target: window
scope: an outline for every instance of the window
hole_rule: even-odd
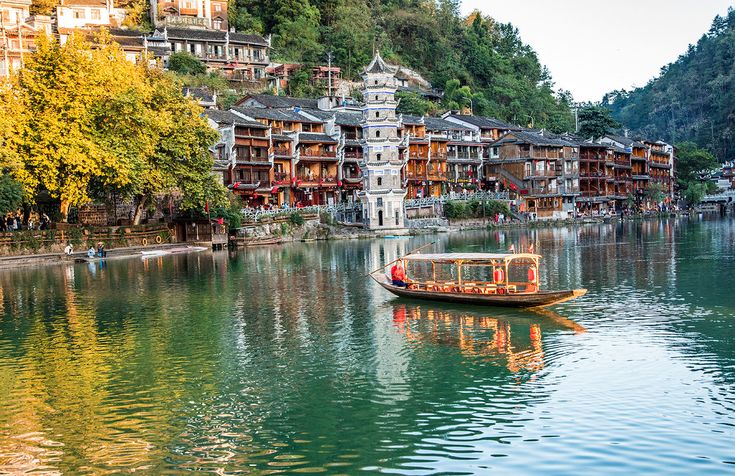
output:
[[[378,112],[376,112],[375,115],[376,118],[379,118],[380,117],[380,113]]]
[[[91,19],[96,20],[100,20],[101,18],[101,13],[99,9],[92,9],[91,12]]]
[[[382,186],[382,177],[378,177],[377,180],[377,186]],[[382,202],[379,204],[382,205]],[[379,200],[381,200],[380,198]]]
[[[383,198],[381,197],[380,196],[377,200],[377,206],[379,207],[383,207]]]
[[[379,152],[376,156],[376,160],[379,161],[383,160],[382,159],[382,154],[380,153]]]
[[[85,14],[84,10],[78,9],[74,9],[73,11],[73,15],[75,19],[85,19]]]
[[[375,99],[376,101],[379,100],[379,96],[377,95],[375,95]]]
[[[217,19],[213,21],[213,28],[218,30],[222,29],[222,21],[218,19]]]
[[[220,12],[221,10],[221,4],[217,3],[214,6],[214,8],[216,12]]]
[[[380,138],[381,134],[382,133],[378,130],[377,132],[376,130],[376,138]]]

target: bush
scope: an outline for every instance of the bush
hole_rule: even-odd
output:
[[[23,191],[22,186],[8,175],[3,172],[3,174],[0,178],[0,217],[10,212],[14,212],[21,206],[23,197]]]
[[[181,51],[171,54],[169,58],[168,67],[169,70],[183,75],[193,75],[204,74],[207,69],[205,64],[190,53]]]
[[[242,210],[243,206],[242,199],[237,195],[230,193],[228,196],[228,202],[226,206],[218,207],[214,212],[214,217],[222,217],[228,225],[230,229],[236,229],[242,227]]]
[[[489,218],[501,213],[510,216],[510,208],[503,202],[491,200],[481,202],[476,200],[472,200],[467,202],[459,201],[450,201],[444,204],[444,213],[446,218],[451,219],[457,219],[478,218],[485,217]]]
[[[292,225],[297,226],[302,226],[305,222],[305,220],[303,216],[297,212],[294,212],[289,215],[289,221]]]
[[[71,227],[68,232],[69,240],[73,245],[78,246],[82,244],[83,240],[83,230],[79,227]]]

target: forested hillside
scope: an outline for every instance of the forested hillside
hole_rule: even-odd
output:
[[[611,109],[615,118],[634,132],[653,138],[661,138],[671,143],[693,141],[713,152],[720,161],[735,159],[735,11],[731,8],[725,18],[717,15],[710,30],[677,61],[662,68],[661,75],[643,87],[630,91],[615,91],[605,96],[602,103]]]
[[[240,30],[273,35],[273,60],[309,63],[324,63],[327,52],[332,52],[336,64],[342,68],[346,77],[355,79],[369,61],[375,47],[390,62],[407,66],[420,72],[437,87],[451,91],[451,95],[445,98],[445,107],[472,107],[476,114],[486,114],[517,123],[546,127],[556,131],[571,130],[573,121],[569,106],[572,97],[567,93],[555,94],[550,76],[531,48],[523,43],[513,25],[496,23],[493,19],[475,13],[464,19],[459,12],[459,0],[235,0],[230,11],[231,22]]]

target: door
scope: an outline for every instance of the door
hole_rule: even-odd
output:
[[[382,227],[384,222],[383,217],[383,212],[381,209],[378,213],[378,221],[379,227]]]

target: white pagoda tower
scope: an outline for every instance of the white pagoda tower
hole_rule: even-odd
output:
[[[366,228],[373,230],[395,230],[404,228],[404,198],[406,193],[401,184],[401,169],[404,164],[399,148],[402,139],[398,136],[399,120],[396,115],[397,102],[395,96],[397,81],[391,68],[386,64],[378,52],[363,74],[364,84],[363,96],[365,104],[363,109],[362,132],[363,159],[360,165],[363,173],[363,190],[358,195],[363,205],[363,220]]]

